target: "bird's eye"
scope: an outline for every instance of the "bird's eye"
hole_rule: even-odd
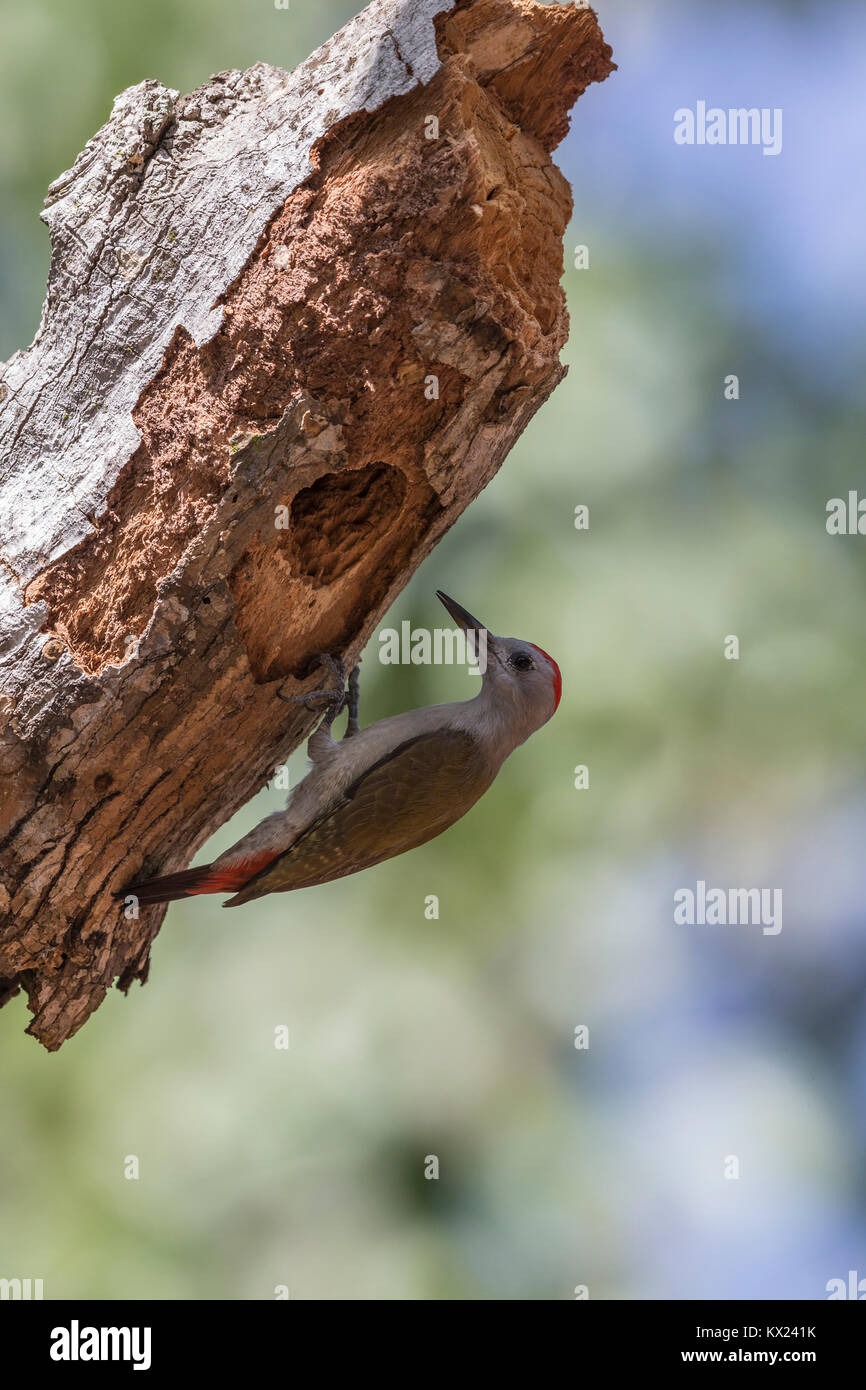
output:
[[[520,671],[525,671],[533,668],[534,663],[530,657],[525,653],[518,652],[513,655],[510,660],[513,667]]]

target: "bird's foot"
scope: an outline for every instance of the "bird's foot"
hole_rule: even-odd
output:
[[[278,689],[276,694],[283,702],[302,704],[309,712],[314,712],[324,704],[328,706],[324,720],[330,726],[345,707],[347,699],[345,665],[341,658],[323,652],[318,658],[321,664],[325,666],[336,682],[334,687],[318,689],[291,696],[282,693],[282,689]]]
[[[345,664],[340,657],[322,652],[318,659],[329,671],[336,683],[333,687],[319,689],[292,696],[285,695],[278,689],[276,693],[283,702],[301,704],[311,713],[327,704],[322,724],[328,730],[339,715],[348,707],[348,720],[344,737],[350,737],[359,731],[359,665],[355,665],[349,674],[347,684],[345,672]]]
[[[344,738],[350,737],[357,733],[359,729],[360,670],[357,663],[349,673],[346,700],[348,711],[348,719]]]

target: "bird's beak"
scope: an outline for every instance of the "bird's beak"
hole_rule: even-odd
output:
[[[475,618],[464,608],[454,600],[442,592],[437,590],[436,595],[439,599],[449,614],[464,632],[478,632],[487,631],[485,625]]]

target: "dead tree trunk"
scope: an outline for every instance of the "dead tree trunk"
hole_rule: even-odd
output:
[[[267,781],[312,723],[273,697],[279,680],[304,688],[316,652],[356,654],[416,566],[493,475],[528,421],[564,374],[558,358],[568,327],[559,282],[571,192],[550,158],[576,96],[613,67],[592,9],[513,0],[378,0],[291,74],[265,65],[218,75],[187,98],[147,80],[118,97],[109,121],[49,191],[45,213],[53,246],[43,320],[33,345],[4,366],[0,385],[0,1001],[24,989],[33,1015],[29,1031],[53,1050],[79,1028],[113,984],[144,980],[164,906],[129,919],[110,894],[134,876],[180,869],[214,830]]]

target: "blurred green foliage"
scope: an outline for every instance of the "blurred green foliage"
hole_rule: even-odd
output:
[[[271,1298],[276,1284],[311,1298],[569,1298],[580,1283],[595,1297],[688,1296],[702,1276],[705,1291],[736,1293],[762,1268],[766,1292],[816,1297],[837,1269],[808,1261],[813,1228],[862,1219],[853,1157],[859,1142],[827,1026],[805,1029],[799,1001],[831,957],[841,974],[863,968],[840,935],[830,850],[811,899],[795,875],[828,815],[858,799],[865,768],[863,559],[857,540],[827,537],[823,507],[862,473],[862,406],[825,396],[760,330],[729,315],[713,227],[656,240],[606,223],[585,206],[570,238],[592,246],[591,270],[564,272],[573,324],[566,377],[490,486],[426,562],[386,620],[442,625],[433,590],[442,586],[499,631],[540,642],[563,666],[565,695],[557,717],[514,756],[470,818],[427,847],[348,881],[266,900],[227,916],[213,899],[174,905],[155,945],[149,984],[110,998],[73,1042],[51,1057],[22,1035],[27,1013],[20,998],[0,1013],[0,1275],[44,1277],[47,1297]],[[5,194],[0,257],[5,279],[2,353],[32,337],[47,263],[47,235],[34,222],[43,191],[107,115],[114,92],[146,75],[189,90],[213,71],[262,59],[291,67],[351,15],[353,5],[189,0],[148,4],[4,4],[0,112]],[[785,883],[789,916],[779,939],[742,935],[706,947],[672,925],[671,891],[698,876],[734,883]],[[380,667],[373,641],[363,663],[362,720],[473,692],[473,681],[456,670]],[[209,859],[285,797],[266,789],[205,850]],[[815,1006],[831,1018],[843,985],[828,973]],[[743,1153],[744,1181],[721,1182],[722,1156]],[[733,360],[744,387],[736,405],[721,396]],[[722,659],[726,634],[740,636],[740,661]],[[439,1155],[440,1181],[423,1180],[425,1155]],[[590,1051],[573,1048],[577,1024],[591,1026]],[[575,765],[590,766],[590,790],[573,789]],[[424,897],[439,894],[440,920],[424,920]],[[576,504],[590,506],[590,530],[573,528]],[[123,1179],[127,1154],[139,1155],[141,1179]],[[289,1025],[290,1051],[273,1048],[277,1025]]]

